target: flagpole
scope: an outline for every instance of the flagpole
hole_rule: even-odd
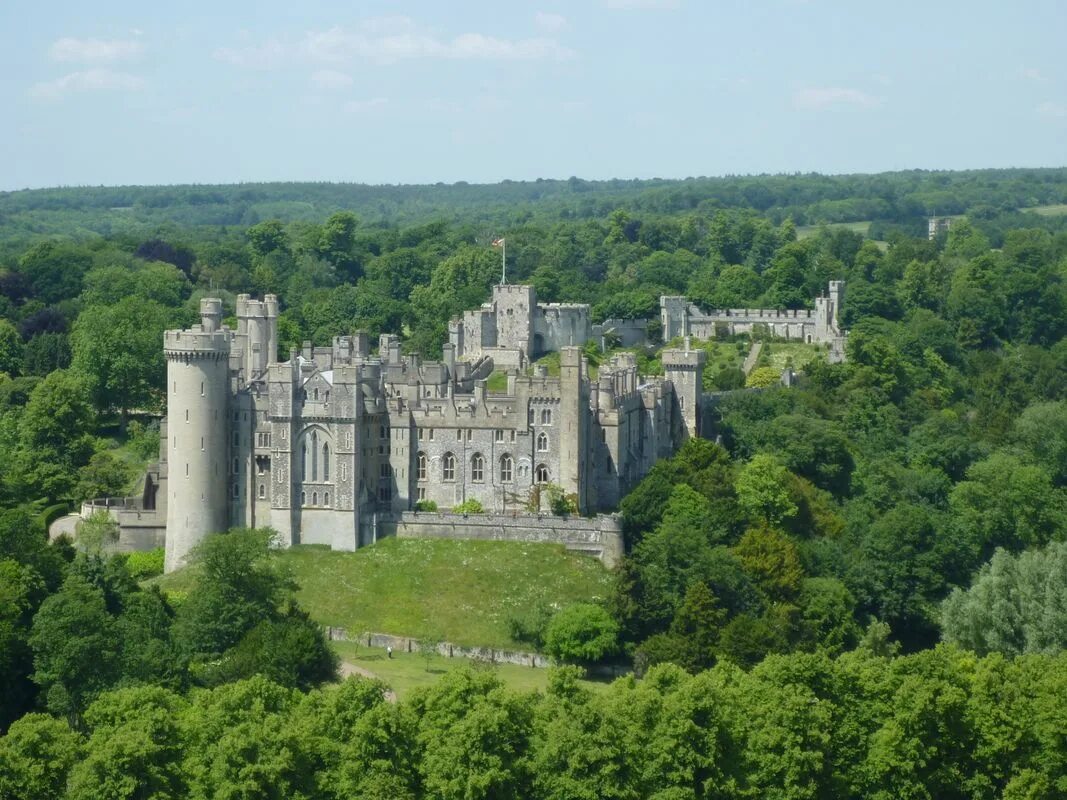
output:
[[[502,252],[502,285],[506,285],[506,238],[502,239],[502,244],[501,248]]]

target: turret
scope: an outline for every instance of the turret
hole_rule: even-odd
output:
[[[209,534],[225,530],[228,526],[227,501],[227,466],[229,462],[229,361],[231,332],[221,326],[222,304],[217,298],[201,300],[201,324],[188,330],[171,330],[164,333],[164,353],[167,363],[167,402],[168,491],[165,571],[169,572],[184,565],[191,550]]]
[[[672,383],[687,438],[693,438],[700,435],[700,406],[703,395],[703,371],[707,353],[703,349],[691,350],[687,336],[683,349],[665,349],[661,355],[665,377]]]

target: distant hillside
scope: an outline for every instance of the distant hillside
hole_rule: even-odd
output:
[[[138,235],[169,226],[246,226],[268,219],[319,222],[340,208],[355,211],[366,224],[419,224],[442,219],[492,227],[528,222],[602,218],[618,207],[650,215],[719,208],[751,208],[777,222],[791,216],[798,225],[867,221],[916,226],[927,214],[959,214],[976,209],[987,214],[1067,202],[1067,169],[1063,168],[979,170],[950,172],[909,171],[866,175],[777,175],[710,178],[588,181],[573,177],[565,180],[507,181],[495,184],[372,185],[332,183],[266,183],[262,184],[60,188],[0,193],[0,237]]]
[[[457,644],[528,649],[528,645],[513,642],[508,631],[508,618],[528,612],[542,604],[563,605],[606,598],[611,580],[608,571],[594,558],[570,553],[555,545],[481,541],[405,540],[390,538],[352,553],[333,552],[321,547],[304,546],[277,553],[300,586],[298,602],[321,624],[345,628],[353,634],[370,631],[417,637],[431,635]],[[182,592],[195,590],[195,575],[189,569],[158,579],[164,589]]]

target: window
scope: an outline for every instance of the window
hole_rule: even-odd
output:
[[[606,430],[605,428],[601,428],[600,433],[601,441],[606,444]]]
[[[232,487],[232,496],[235,500],[239,498],[239,484],[234,483]]]
[[[265,499],[266,493],[265,484],[261,483],[259,485],[258,495],[259,499]]]
[[[500,481],[507,484],[513,480],[513,471],[514,465],[512,457],[509,455],[503,455],[500,460]]]
[[[549,449],[549,443],[548,436],[543,432],[538,434],[537,439],[537,450],[540,452],[547,452]]]
[[[463,429],[457,427],[456,432],[456,437],[457,441],[461,441],[463,437]]]
[[[200,444],[200,450],[204,452],[204,437],[201,437]]]
[[[313,492],[312,497],[312,505],[317,507],[318,503],[318,494],[317,492]]]
[[[548,469],[546,465],[542,464],[537,466],[535,473],[535,482],[539,484],[544,484],[549,482],[550,478]]]
[[[482,482],[484,479],[484,460],[481,454],[475,454],[471,460],[471,480],[475,482]]]
[[[516,431],[512,428],[510,431],[510,440],[511,442],[515,442],[516,438]]]
[[[422,501],[426,500],[426,491],[425,487],[418,487],[417,492],[417,500]]]
[[[187,408],[185,411],[185,422],[188,423],[189,421],[189,416],[190,412]]]
[[[232,470],[235,475],[239,473],[239,459],[234,457],[233,462],[233,470]]]
[[[238,448],[239,444],[239,434],[238,432],[234,432],[233,437],[233,446]]]
[[[322,449],[323,463],[323,481],[329,481],[330,477],[330,450],[328,444],[324,444]]]
[[[340,463],[339,468],[340,480],[343,482],[347,480],[347,463]]]
[[[305,443],[302,447],[302,463],[301,480],[306,482],[307,478],[307,458],[308,454],[307,450],[307,446]]]
[[[535,421],[535,410],[531,407],[528,411],[528,424],[532,426]]]
[[[319,397],[319,389],[314,387],[313,392],[313,400],[318,401]]]
[[[312,481],[318,481],[318,450],[317,433],[313,431],[311,439],[311,451]]]
[[[380,425],[379,438],[382,439],[387,439],[387,430],[385,425]]]
[[[330,392],[326,390],[325,395],[325,401],[328,405],[330,398]],[[328,504],[328,500],[327,499],[326,504]]]
[[[503,442],[505,433],[503,429],[496,429],[494,432],[494,442]]]
[[[379,470],[379,476],[381,480],[387,480],[391,479],[392,475],[391,468],[388,463],[381,463]]]
[[[202,397],[205,396],[205,387],[204,382],[201,382],[200,387],[200,394]]]
[[[379,485],[378,492],[379,500],[383,502],[391,502],[391,487],[387,484],[383,484]]]
[[[552,413],[551,409],[542,409],[540,415],[540,421],[542,425],[552,425]]]
[[[427,481],[427,458],[425,453],[419,452],[416,459],[416,472],[418,481]]]
[[[419,441],[423,441],[424,437],[424,429],[420,428],[418,429],[417,430],[417,440]]]
[[[451,453],[446,453],[443,459],[443,468],[442,477],[444,481],[455,481],[455,456]]]
[[[434,429],[429,427],[428,432],[428,440],[430,441],[434,441],[435,436],[434,435]]]
[[[329,494],[327,491],[324,495],[323,504],[328,507],[330,501]]]
[[[307,496],[306,492],[302,492],[301,495],[301,505],[307,505]]]

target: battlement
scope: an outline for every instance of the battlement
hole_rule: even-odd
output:
[[[206,331],[199,325],[185,330],[169,330],[164,332],[164,354],[166,359],[210,358],[228,358],[231,346],[231,332],[225,327],[220,330]]]

